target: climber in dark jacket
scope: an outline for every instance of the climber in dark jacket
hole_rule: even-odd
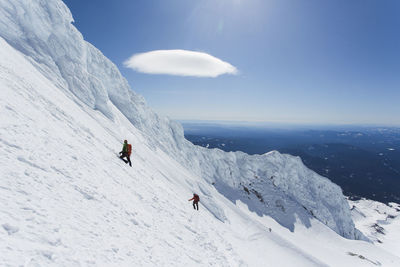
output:
[[[130,163],[129,164],[132,168],[132,166],[130,158],[132,148],[130,143],[129,145],[127,142],[127,140],[124,140],[122,151],[118,153],[121,155],[120,158],[121,159],[126,163]],[[127,159],[126,161],[124,158],[125,156]]]
[[[197,205],[197,210],[199,209],[198,207],[198,203],[200,200],[199,196],[198,195],[194,193],[193,196],[193,198],[189,199],[189,201],[193,200],[193,207],[195,210]]]

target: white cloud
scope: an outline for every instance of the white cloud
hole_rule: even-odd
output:
[[[184,50],[156,50],[150,52],[135,54],[123,63],[125,66],[139,72],[153,74],[163,74],[183,76],[210,77],[216,77],[223,74],[237,74],[237,69],[232,65],[206,53]]]

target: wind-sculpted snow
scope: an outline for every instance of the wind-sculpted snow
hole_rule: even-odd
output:
[[[138,129],[142,132],[153,151],[161,150],[195,174],[214,186],[217,190],[234,203],[240,201],[247,204],[250,209],[260,215],[269,215],[287,228],[293,230],[295,221],[299,218],[305,225],[309,225],[309,218],[316,218],[344,237],[352,239],[363,238],[355,228],[351,218],[348,204],[339,187],[305,167],[300,158],[281,154],[275,151],[262,155],[250,156],[241,152],[227,153],[217,149],[211,150],[195,146],[185,139],[182,127],[177,123],[156,114],[147,106],[143,98],[132,91],[127,82],[120,73],[117,67],[96,48],[84,40],[81,34],[72,24],[73,18],[67,7],[60,0],[27,0],[0,0],[0,35],[13,47],[19,51],[48,79],[79,105],[85,105],[99,111],[118,126],[120,120],[115,116],[114,105]],[[206,195],[205,205],[212,214],[221,221],[225,221],[227,216],[214,200],[212,193],[196,185],[192,185]]]

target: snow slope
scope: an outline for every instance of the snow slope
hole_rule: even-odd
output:
[[[251,183],[261,183],[262,187],[277,188],[283,197],[270,199],[275,205],[273,214],[270,207],[259,206],[258,200],[249,202],[260,213],[273,216],[284,225],[293,228],[294,212],[290,214],[291,219],[282,219],[288,217],[278,211],[285,209],[285,199],[291,199],[297,205],[341,235],[348,238],[362,238],[354,228],[347,201],[343,196],[340,188],[305,167],[299,158],[274,152],[259,156],[252,156],[242,153],[226,153],[220,150],[210,150],[194,146],[184,138],[182,126],[156,114],[147,107],[142,97],[133,92],[114,64],[102,55],[100,51],[83,40],[82,36],[71,23],[72,17],[67,7],[60,1],[13,1],[1,0],[0,27],[1,36],[12,46],[24,54],[31,63],[48,79],[79,105],[83,103],[88,107],[97,110],[117,123],[113,110],[116,107],[137,129],[144,133],[151,146],[159,148],[187,168],[210,183],[216,183],[219,191],[231,193],[226,196],[234,202],[238,199],[248,202],[248,197],[244,192],[244,186],[249,187]],[[254,189],[264,198],[270,194],[259,189]],[[219,219],[223,220],[225,215],[221,214]]]
[[[64,265],[102,265],[125,266],[161,265],[276,266],[292,266],[294,262],[300,266],[381,264],[387,266],[399,266],[400,258],[367,242],[345,239],[336,233],[348,238],[364,238],[354,227],[348,204],[338,187],[305,167],[299,158],[274,152],[259,156],[249,156],[243,153],[228,153],[196,147],[184,139],[182,128],[177,124],[157,115],[146,106],[143,99],[132,91],[115,66],[95,48],[83,40],[79,32],[71,25],[72,17],[67,8],[61,1],[0,1],[0,172],[0,263],[7,266]],[[116,157],[123,139],[128,139],[134,146],[133,167],[128,167]],[[188,201],[194,191],[199,192],[201,199],[200,212],[194,211]]]
[[[400,255],[400,205],[396,203],[390,203],[387,205],[383,203],[365,199],[362,199],[357,201],[349,201],[350,205],[352,206],[351,211],[353,219],[358,228],[371,240],[378,246],[396,255]]]

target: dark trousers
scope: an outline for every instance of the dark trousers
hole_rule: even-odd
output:
[[[120,159],[122,159],[125,163],[129,163],[130,166],[132,166],[131,162],[130,157],[127,153],[122,153],[122,156],[121,154]],[[127,159],[126,161],[124,158],[125,156]]]
[[[193,201],[193,206],[195,210],[197,205],[197,211],[199,209],[198,206],[198,202],[197,201]]]

